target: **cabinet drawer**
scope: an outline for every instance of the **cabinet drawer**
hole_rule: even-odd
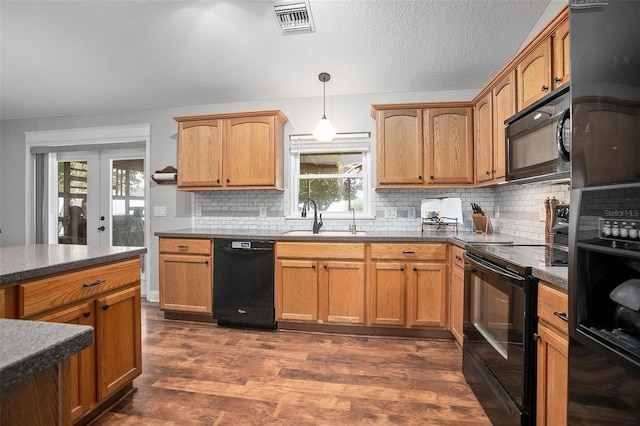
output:
[[[61,274],[19,285],[19,302],[18,311],[20,319],[34,314],[58,307],[115,289],[139,282],[140,278],[140,261],[135,259],[125,261],[73,272]]]
[[[410,244],[392,243],[388,244],[384,243],[371,244],[371,258],[376,259],[417,260],[438,260],[447,261],[447,244]]]
[[[464,268],[464,257],[463,257],[465,250],[457,246],[453,245],[451,247],[451,252],[452,266],[461,267],[459,268]]]
[[[561,319],[559,315],[568,316],[568,296],[565,294],[557,290],[542,283],[540,283],[538,287],[538,317],[566,334],[568,334],[568,322]]]
[[[196,254],[211,255],[212,253],[212,239],[199,239],[177,238],[160,238],[159,243],[159,249],[160,253]]]
[[[294,243],[282,242],[276,244],[276,254],[278,258],[305,259],[320,259],[324,260],[341,259],[353,259],[364,260],[365,256],[365,243]]]

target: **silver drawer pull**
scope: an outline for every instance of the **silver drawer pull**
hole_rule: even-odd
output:
[[[177,248],[181,250],[188,250],[189,246],[187,245],[178,245]]]
[[[87,283],[83,284],[83,288],[88,288],[101,284],[105,282],[105,280],[96,280],[96,281],[91,283]]]
[[[568,318],[566,313],[561,313],[554,311],[553,314],[562,320],[566,322],[568,322]]]

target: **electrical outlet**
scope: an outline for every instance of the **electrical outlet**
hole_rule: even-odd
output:
[[[546,221],[546,210],[544,202],[541,202],[539,206],[539,220],[542,221]]]
[[[259,214],[260,218],[266,218],[267,216],[267,208],[265,207],[260,207]]]
[[[385,218],[397,218],[397,209],[393,208],[389,208],[385,209]]]
[[[408,210],[408,217],[409,219],[413,219],[416,218],[416,212],[415,208],[411,207],[409,207]]]

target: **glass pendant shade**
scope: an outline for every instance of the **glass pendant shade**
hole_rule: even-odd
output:
[[[323,115],[318,124],[313,131],[313,135],[315,139],[319,141],[326,142],[331,141],[336,136],[336,132],[328,119]]]
[[[319,79],[323,84],[323,115],[318,124],[315,128],[312,133],[315,139],[322,142],[327,142],[332,141],[335,136],[336,136],[336,132],[330,122],[326,117],[326,82],[330,80],[330,74],[324,72],[319,74]]]

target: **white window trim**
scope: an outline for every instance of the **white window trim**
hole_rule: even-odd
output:
[[[289,135],[289,142],[290,176],[288,193],[289,206],[288,211],[285,215],[285,220],[304,220],[297,209],[298,203],[299,181],[298,177],[300,173],[299,158],[301,153],[350,152],[362,152],[364,188],[363,203],[363,211],[356,213],[356,219],[375,219],[375,207],[371,184],[372,180],[372,172],[371,137],[369,131],[351,134],[341,134],[342,137],[330,142],[318,142],[308,135]],[[322,212],[324,219],[351,219],[353,214],[349,212]],[[332,175],[332,177],[344,177],[341,175]]]

